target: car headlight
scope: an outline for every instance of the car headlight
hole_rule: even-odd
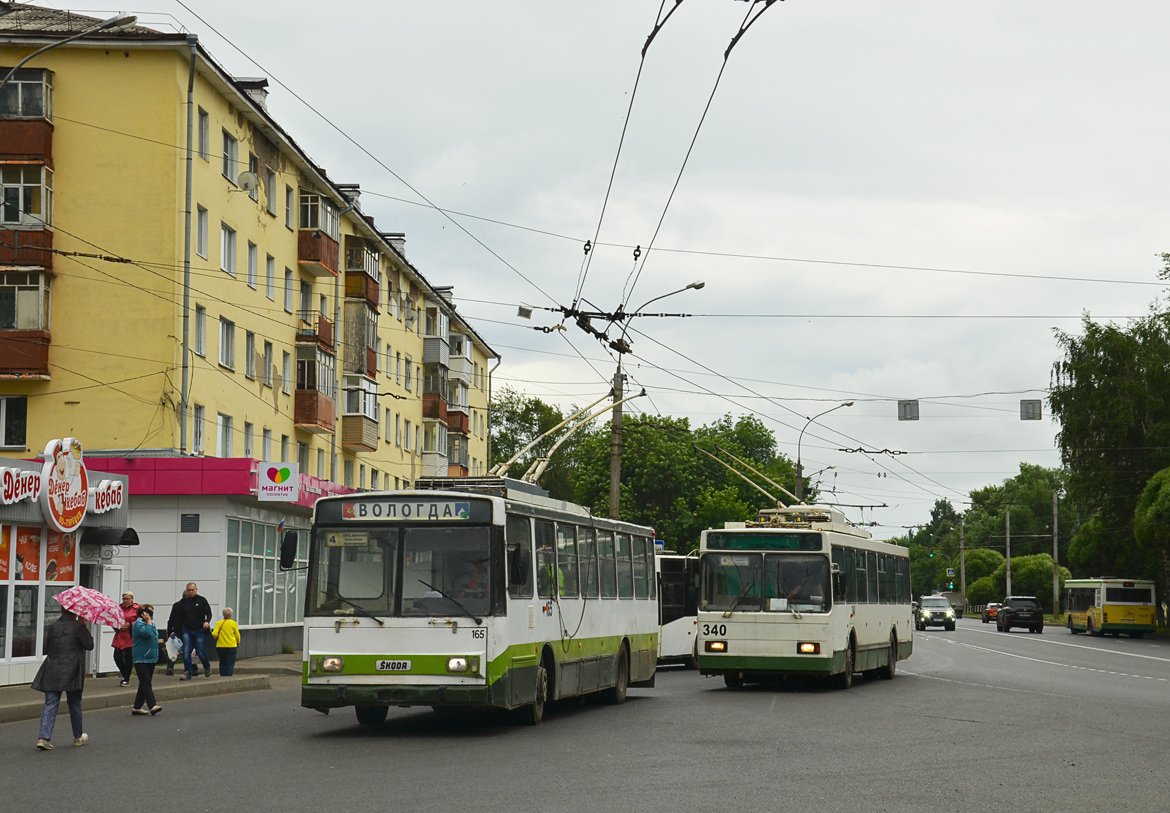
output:
[[[452,657],[447,659],[446,667],[448,672],[457,673],[466,673],[469,668],[469,659],[465,657]]]
[[[955,616],[953,609],[949,609],[946,613],[947,617],[952,618]]]
[[[320,669],[324,672],[338,672],[342,671],[343,665],[343,658],[339,656],[323,657],[320,662]]]

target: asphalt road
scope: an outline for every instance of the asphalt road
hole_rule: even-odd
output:
[[[277,679],[272,690],[170,703],[158,717],[132,717],[128,710],[87,713],[89,746],[71,748],[67,716],[59,717],[54,752],[35,751],[35,722],[0,725],[0,781],[6,810],[38,805],[90,811],[125,810],[170,803],[184,810],[556,810],[690,811],[695,810],[890,811],[1164,811],[1170,809],[1170,783],[1165,764],[1170,738],[1170,640],[1090,639],[1053,627],[1040,636],[1021,631],[1002,634],[974,619],[963,619],[955,632],[916,632],[916,649],[892,681],[858,679],[848,693],[799,683],[726,690],[720,680],[682,669],[661,670],[656,689],[632,690],[625,706],[579,704],[553,710],[537,729],[515,725],[506,716],[393,709],[383,728],[358,728],[350,711],[323,715],[300,708],[296,678]]]

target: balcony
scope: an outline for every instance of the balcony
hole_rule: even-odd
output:
[[[423,396],[423,418],[436,419],[446,424],[448,420],[448,412],[446,400],[437,394],[427,393]]]
[[[39,330],[0,330],[0,379],[27,379],[50,380],[49,363],[49,350],[51,339],[49,331]]]
[[[295,393],[294,422],[297,428],[315,434],[332,434],[335,426],[335,405],[332,398],[316,390],[306,389],[298,389]]]
[[[366,355],[366,375],[372,378],[376,377],[378,370],[377,371],[378,355],[375,349],[367,347],[365,351]]]
[[[367,304],[376,309],[379,304],[380,289],[377,281],[363,271],[347,270],[345,274],[345,298],[356,298],[365,300]]]
[[[341,442],[344,448],[352,452],[373,451],[378,451],[378,425],[376,421],[364,415],[343,415],[342,422]]]
[[[32,267],[51,269],[53,255],[50,250],[53,246],[53,232],[47,229],[27,230],[0,229],[0,266]]]
[[[334,345],[334,332],[333,323],[317,310],[300,310],[298,316],[300,325],[297,331],[296,341],[310,343],[314,342],[323,349],[332,352]]]
[[[303,229],[298,232],[298,263],[301,270],[315,277],[338,276],[340,250],[338,242],[321,229]]]
[[[27,161],[52,165],[52,146],[53,124],[46,119],[30,119],[0,118],[0,161]]]
[[[466,435],[470,434],[470,420],[467,411],[467,407],[451,404],[447,407],[447,417],[446,424],[450,433]]]
[[[457,465],[453,464],[448,461],[447,474],[448,477],[467,477],[469,474],[469,468],[465,465]]]
[[[433,363],[448,367],[450,360],[449,343],[446,337],[434,336],[426,336],[424,339],[424,363]]]
[[[471,385],[473,372],[473,363],[471,359],[452,353],[449,358],[449,378],[458,380],[469,386]]]

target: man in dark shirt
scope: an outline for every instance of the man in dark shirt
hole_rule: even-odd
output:
[[[205,678],[211,676],[210,666],[205,647],[205,635],[210,626],[212,615],[210,606],[206,599],[198,594],[196,583],[187,583],[183,596],[176,605],[178,616],[177,620],[183,642],[183,652],[185,673],[181,680],[190,680],[196,673],[197,668],[192,662],[196,653],[202,664]]]

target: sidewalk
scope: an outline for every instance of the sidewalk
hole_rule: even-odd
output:
[[[233,677],[220,677],[216,672],[217,664],[212,661],[212,674],[209,679],[200,675],[189,681],[178,680],[182,670],[181,663],[175,676],[167,677],[161,665],[155,673],[153,686],[156,698],[160,703],[171,701],[271,688],[271,677],[302,675],[302,657],[300,653],[274,655],[237,661]],[[137,690],[137,679],[132,676],[128,687],[120,687],[117,673],[113,675],[87,679],[83,693],[83,707],[85,711],[119,707],[132,708]],[[21,685],[0,687],[0,724],[22,720],[39,719],[44,703],[44,695],[31,689],[27,683]]]

